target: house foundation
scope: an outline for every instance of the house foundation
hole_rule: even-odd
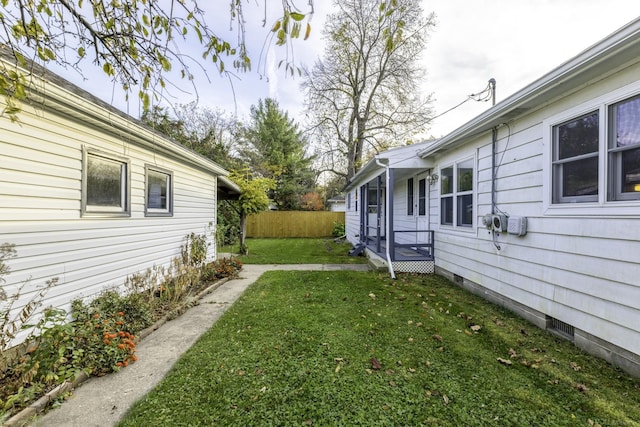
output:
[[[572,328],[573,332],[572,336],[562,333],[558,333],[552,326],[552,317],[533,309],[471,281],[447,270],[436,266],[435,273],[446,278],[462,288],[492,303],[505,308],[538,327],[548,331],[559,337],[572,341],[577,347],[590,354],[603,359],[634,377],[640,378],[640,356],[577,328]]]

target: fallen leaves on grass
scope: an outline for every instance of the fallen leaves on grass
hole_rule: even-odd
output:
[[[510,366],[512,365],[512,361],[507,359],[505,359],[498,357],[497,360],[500,363],[504,365]]]
[[[585,393],[586,393],[590,390],[589,389],[585,384],[580,383],[576,383],[575,385],[574,383],[574,388],[580,392]]]
[[[370,359],[371,367],[374,370],[380,370],[382,367],[381,363],[375,357]]]

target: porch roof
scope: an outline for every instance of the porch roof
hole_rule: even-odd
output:
[[[239,186],[225,176],[219,176],[218,179],[218,183],[217,187],[219,200],[238,200],[241,194],[241,190]]]
[[[364,167],[357,172],[344,189],[348,191],[361,184],[369,181],[384,173],[387,166],[396,171],[396,177],[400,177],[417,172],[430,169],[434,167],[434,163],[433,159],[419,157],[418,153],[436,142],[438,140],[431,140],[424,142],[406,146],[393,148],[378,154],[371,159]]]

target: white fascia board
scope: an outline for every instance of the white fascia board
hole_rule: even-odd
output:
[[[423,159],[418,156],[419,152],[434,143],[434,141],[428,141],[412,145],[392,148],[380,153],[373,158],[359,171],[354,176],[351,181],[345,188],[346,192],[360,184],[368,182],[372,179],[385,172],[385,168],[379,165],[378,161],[388,166],[393,169],[429,169],[434,166],[434,162],[430,159]]]
[[[351,180],[345,187],[345,191],[350,191],[350,190],[370,181],[372,179],[385,172],[385,168],[378,165],[376,161],[378,155],[369,161],[364,167],[357,172]]]
[[[235,183],[225,176],[222,176],[218,177],[219,181],[227,188],[231,189],[237,192],[237,193],[241,193],[241,190],[239,186]]]

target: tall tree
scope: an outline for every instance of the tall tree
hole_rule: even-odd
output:
[[[321,145],[319,151],[323,153],[321,169],[337,173],[349,179],[359,170],[368,153],[411,142],[412,138],[426,130],[432,113],[430,96],[421,97],[418,85],[425,74],[418,61],[426,43],[428,34],[435,24],[434,15],[424,16],[420,0],[333,0],[337,11],[328,17],[324,32],[326,43],[323,59],[317,61],[311,70],[307,70],[303,83],[314,140]]]
[[[254,172],[275,181],[276,185],[272,192],[271,197],[278,208],[285,210],[294,210],[299,209],[302,196],[313,188],[315,184],[315,173],[312,169],[313,158],[306,155],[306,143],[293,120],[289,118],[287,113],[280,110],[277,101],[269,98],[259,101],[257,106],[251,106],[251,120],[242,133],[240,156],[248,162]]]
[[[236,133],[239,126],[233,118],[226,115],[223,111],[198,106],[196,101],[188,104],[178,105],[172,109],[174,116],[169,114],[168,109],[155,106],[151,109],[143,112],[142,121],[149,126],[202,155],[216,162],[228,170],[241,168],[240,162],[235,151]]]
[[[25,67],[25,58],[38,59],[45,63],[53,62],[82,72],[81,64],[91,61],[98,66],[127,92],[137,90],[145,108],[150,106],[151,94],[160,95],[168,87],[167,74],[172,69],[177,69],[179,75],[190,80],[192,76],[191,68],[201,66],[184,48],[189,45],[201,45],[203,59],[208,60],[221,72],[227,71],[226,60],[230,61],[235,70],[248,70],[252,64],[245,42],[245,21],[243,9],[246,3],[242,0],[228,0],[226,6],[215,5],[229,13],[229,21],[224,21],[224,27],[216,29],[206,22],[204,9],[212,5],[199,5],[198,0],[170,0],[164,1],[128,0],[106,2],[75,0],[3,0],[0,15],[0,46],[7,49],[15,64]],[[266,22],[266,13],[263,25],[268,24],[276,45],[287,45],[291,39],[299,37],[305,20],[313,14],[313,0],[307,0],[309,10],[302,13],[295,5],[296,0],[282,0],[282,14],[272,25]],[[25,97],[25,76],[16,68],[0,62],[0,94],[6,98],[9,108],[4,113],[14,117],[19,107],[15,101]],[[230,23],[237,28],[237,37],[230,41],[218,34]],[[308,36],[311,27],[307,19],[304,37]],[[263,0],[266,11],[267,0]]]

